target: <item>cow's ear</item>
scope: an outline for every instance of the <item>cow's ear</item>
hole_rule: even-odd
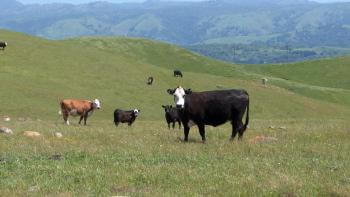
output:
[[[192,92],[192,90],[191,89],[187,89],[186,91],[185,89],[185,94],[191,94]]]
[[[166,106],[162,105],[162,108],[166,108]]]
[[[171,106],[170,104],[170,108],[173,108],[172,104]]]
[[[168,89],[167,92],[172,95],[173,95],[175,91],[171,89]]]

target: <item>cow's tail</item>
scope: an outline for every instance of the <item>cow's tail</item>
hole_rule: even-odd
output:
[[[245,123],[243,127],[243,133],[245,131],[248,125],[249,121],[249,96],[247,93],[248,97],[246,111],[246,119]]]

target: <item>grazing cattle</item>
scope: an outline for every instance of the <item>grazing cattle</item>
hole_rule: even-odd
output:
[[[197,125],[203,142],[205,142],[205,125],[218,126],[228,121],[231,121],[232,127],[232,131],[231,140],[233,140],[238,132],[238,139],[242,138],[243,134],[247,127],[249,120],[249,94],[244,90],[230,89],[232,90],[222,90],[199,92],[193,92],[189,89],[185,90],[180,86],[174,89],[168,89],[167,92],[174,96],[174,100],[176,104],[176,107],[180,109],[181,120],[184,127],[184,141],[188,141],[188,136],[190,128],[189,123],[191,121]],[[246,110],[247,110],[245,124],[243,125],[242,119]]]
[[[151,76],[150,76],[147,81],[148,86],[149,85],[152,85],[154,78]]]
[[[1,47],[3,51],[5,48],[6,46],[7,48],[7,42],[0,42],[0,49]]]
[[[129,125],[130,127],[135,120],[138,115],[139,115],[140,111],[140,110],[137,109],[126,111],[118,109],[117,108],[114,112],[114,122],[117,127],[121,121],[121,123],[128,123],[128,127]]]
[[[183,77],[182,72],[179,70],[174,70],[174,77],[179,77],[177,76]]]
[[[65,99],[60,102],[61,112],[63,116],[63,118],[66,124],[69,125],[69,121],[68,120],[69,115],[74,116],[80,116],[79,125],[84,117],[84,125],[86,125],[86,121],[88,117],[92,114],[95,109],[100,109],[101,107],[100,101],[97,99],[92,100],[94,101],[84,100],[69,99]]]
[[[170,128],[170,123],[172,123],[172,127],[174,130],[175,126],[175,123],[178,122],[179,126],[180,129],[181,127],[181,122],[179,109],[175,108],[171,105],[170,106],[168,105],[162,105],[163,109],[164,107],[165,112],[165,116],[168,126],[169,130]]]

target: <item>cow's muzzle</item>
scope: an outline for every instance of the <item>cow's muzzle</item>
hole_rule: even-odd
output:
[[[176,105],[176,108],[181,109],[185,108],[184,107],[184,105]]]

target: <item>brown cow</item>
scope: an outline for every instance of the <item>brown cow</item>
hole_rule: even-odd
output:
[[[86,121],[88,117],[92,114],[95,109],[100,109],[100,101],[97,99],[92,100],[94,101],[84,100],[69,99],[65,99],[60,102],[61,111],[63,116],[64,121],[68,126],[69,124],[69,123],[68,119],[69,115],[76,116],[80,116],[79,125],[84,117],[84,125],[86,125]]]

